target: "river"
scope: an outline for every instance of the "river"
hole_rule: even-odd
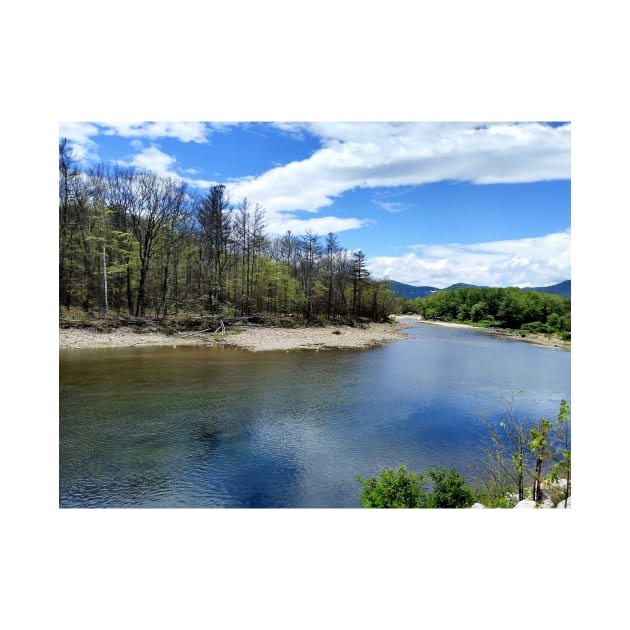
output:
[[[357,473],[363,477],[376,475],[380,467],[404,465],[417,472],[435,466],[455,467],[474,486],[484,429],[481,420],[501,418],[511,397],[518,416],[555,418],[561,398],[570,401],[570,352],[492,337],[478,331],[415,323],[408,331],[415,337],[375,349],[252,353],[234,348],[178,347],[145,347],[60,351],[59,507],[252,508],[359,508]]]

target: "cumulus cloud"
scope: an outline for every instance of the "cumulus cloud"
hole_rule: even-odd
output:
[[[359,188],[389,187],[395,189],[446,180],[468,181],[476,184],[529,182],[570,178],[570,124],[557,127],[535,123],[333,123],[329,122],[309,123],[274,123],[275,128],[296,138],[309,134],[320,139],[320,148],[307,158],[273,168],[260,175],[253,175],[225,183],[230,197],[235,203],[245,198],[264,207],[270,232],[279,234],[289,229],[300,233],[310,229],[319,233],[356,229],[367,222],[358,218],[309,217],[307,213],[317,213],[333,204],[344,192]],[[92,124],[68,124],[63,131],[72,139],[78,156],[95,156],[97,147],[92,138],[100,133],[130,138],[137,153],[127,164],[181,179],[200,189],[207,189],[216,182],[191,178],[194,174],[177,167],[176,158],[163,152],[155,143],[159,138],[175,138],[183,142],[205,143],[213,132],[225,131],[235,123],[169,122],[151,122],[133,123],[116,122]],[[374,202],[387,212],[398,212],[406,208],[391,198],[377,198]],[[138,143],[141,139],[150,142],[150,147],[142,149]]]
[[[210,129],[204,122],[106,122],[101,124],[101,132],[106,135],[115,135],[127,138],[143,138],[151,140],[162,138],[173,138],[183,142],[207,143]]]
[[[61,122],[59,129],[59,137],[68,139],[71,143],[74,155],[79,161],[97,159],[97,145],[91,138],[99,133],[99,128],[95,125],[91,123],[81,122]]]
[[[570,178],[570,124],[557,127],[537,123],[489,124],[467,123],[303,123],[284,123],[276,126],[295,136],[301,128],[320,138],[322,147],[308,158],[272,169],[257,177],[250,177],[230,183],[230,191],[237,198],[247,197],[259,201],[269,210],[278,212],[301,210],[313,212],[330,205],[344,192],[356,188],[393,187],[423,184],[446,180],[468,181],[477,184],[504,183],[520,183]]]
[[[366,261],[368,269],[376,277],[385,277],[405,283],[443,288],[458,282],[491,286],[517,286],[521,287],[546,286],[571,278],[570,242],[571,238],[570,230],[541,237],[470,244],[425,245],[421,244],[413,246],[411,251],[397,257],[373,257]]]
[[[98,144],[95,138],[99,135],[118,136],[124,138],[130,138],[130,146],[139,153],[138,161],[145,160],[142,140],[154,141],[164,138],[172,138],[182,142],[207,143],[211,132],[223,130],[226,126],[221,123],[212,124],[201,122],[102,122],[97,123],[81,122],[61,122],[59,136],[68,138],[72,143],[74,153],[79,160],[89,162],[96,162],[100,159],[98,153]],[[201,181],[198,185],[203,188],[205,183]]]
[[[163,152],[155,146],[151,146],[142,150],[134,156],[130,162],[125,163],[125,165],[137,167],[138,169],[151,171],[164,176],[178,177],[172,168],[176,162],[175,158]]]
[[[128,161],[118,161],[121,165],[134,167],[140,170],[144,170],[152,172],[164,177],[168,177],[189,184],[196,188],[207,189],[219,182],[214,181],[194,179],[184,176],[180,173],[195,174],[195,169],[178,169],[176,162],[176,158],[164,152],[155,145],[142,149],[137,153]]]

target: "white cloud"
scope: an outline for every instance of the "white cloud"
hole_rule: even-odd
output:
[[[151,146],[134,155],[133,159],[125,165],[136,167],[141,170],[147,170],[163,176],[175,177],[180,178],[172,168],[176,162],[175,158],[163,152],[155,146]]]
[[[98,123],[104,128],[100,131],[106,135],[117,135],[122,137],[135,138],[145,138],[151,140],[155,140],[161,138],[173,138],[183,142],[207,143],[210,129],[204,122],[106,122],[104,123]]]
[[[144,170],[152,172],[164,177],[168,177],[176,180],[181,181],[200,189],[208,189],[219,182],[197,179],[193,179],[182,176],[178,171],[176,165],[176,158],[162,151],[157,146],[152,146],[142,150],[134,155],[130,161],[119,161],[121,165],[134,167],[140,170]],[[181,169],[181,172],[189,174],[195,174],[195,169]]]
[[[367,259],[367,267],[373,275],[411,284],[442,288],[458,282],[491,286],[514,286],[525,287],[550,285],[571,277],[570,241],[571,237],[570,230],[537,238],[470,244],[418,245],[412,246],[413,251],[398,257],[376,257]]]
[[[518,183],[570,178],[570,124],[556,127],[535,123],[494,124],[460,123],[303,123],[285,123],[276,126],[294,135],[302,128],[321,138],[322,147],[308,158],[272,169],[257,177],[250,177],[231,183],[228,189],[235,198],[247,197],[260,203],[273,212],[301,210],[314,212],[333,203],[335,197],[356,187],[370,187],[416,185],[451,179],[481,184],[498,183]]]
[[[403,204],[399,202],[389,201],[374,200],[373,203],[377,206],[389,213],[396,213],[403,212],[405,208]]]
[[[201,122],[140,122],[136,123],[118,122],[111,123],[67,122],[61,122],[59,132],[59,137],[67,137],[71,142],[75,157],[82,161],[91,162],[99,162],[98,143],[93,139],[99,135],[114,135],[126,138],[132,138],[130,144],[133,149],[139,152],[139,156],[131,161],[135,164],[137,159],[139,166],[144,160],[151,164],[150,150],[142,150],[142,139],[152,141],[162,138],[172,138],[184,142],[207,143],[209,134],[226,126],[221,124],[208,124]],[[164,167],[164,157],[155,157],[155,163],[159,166]],[[204,189],[206,182],[198,183],[190,181]],[[158,174],[163,172],[157,169]]]
[[[97,126],[91,123],[81,122],[61,122],[59,128],[59,137],[68,139],[71,143],[74,155],[79,160],[91,160],[98,159],[97,152],[97,144],[90,138],[98,134],[99,130]]]
[[[354,218],[340,218],[331,216],[306,219],[301,219],[290,216],[286,216],[275,214],[270,217],[266,212],[267,227],[267,231],[273,234],[284,234],[289,230],[294,234],[303,234],[309,231],[317,235],[325,235],[330,232],[337,233],[348,230],[357,229],[363,226],[367,221]]]

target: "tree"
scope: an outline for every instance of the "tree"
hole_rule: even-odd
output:
[[[100,316],[109,316],[111,309],[120,317],[122,309],[137,317],[153,316],[162,319],[181,308],[188,313],[237,313],[250,316],[253,312],[302,314],[310,321],[322,316],[332,319],[370,315],[375,321],[385,319],[394,307],[386,282],[371,280],[366,269],[364,253],[357,251],[352,260],[333,233],[328,233],[324,249],[320,244],[318,236],[310,232],[300,236],[290,233],[270,241],[265,233],[264,209],[258,204],[251,208],[246,198],[233,211],[223,185],[215,185],[204,198],[191,197],[182,182],[145,171],[101,164],[81,172],[68,142],[62,139],[59,145],[59,307],[81,306],[90,317],[97,306]]]
[[[559,410],[555,427],[554,433],[556,448],[554,455],[555,463],[553,464],[550,476],[551,481],[557,482],[560,479],[566,479],[566,488],[563,499],[566,508],[568,499],[571,493],[571,460],[570,435],[571,431],[570,412],[570,406],[564,398],[560,403]]]
[[[206,253],[207,271],[207,297],[208,307],[210,311],[217,309],[224,299],[225,285],[225,272],[228,261],[228,246],[231,234],[231,217],[229,211],[229,199],[225,191],[225,185],[214,185],[206,197],[199,203],[196,214],[204,236],[203,247]]]
[[[526,456],[527,438],[527,426],[524,420],[516,417],[514,409],[514,393],[507,403],[507,414],[496,424],[486,421],[484,423],[488,431],[487,440],[483,447],[485,475],[502,497],[511,489],[515,485],[519,501],[524,499],[525,477],[527,466]]]
[[[321,247],[319,241],[319,237],[309,230],[308,230],[299,242],[299,263],[301,286],[306,299],[306,306],[304,315],[307,322],[311,322],[313,315],[313,301],[315,278],[319,261],[321,254]]]
[[[352,269],[353,295],[352,296],[352,308],[354,316],[357,317],[361,316],[363,290],[365,281],[369,274],[366,268],[365,257],[364,253],[360,249],[353,254]]]
[[[68,252],[71,246],[77,228],[76,205],[81,180],[80,173],[76,167],[78,161],[75,157],[68,138],[62,138],[59,142],[59,303],[69,309],[71,298],[69,287],[68,268]]]
[[[139,246],[139,266],[138,295],[135,312],[136,316],[144,317],[147,304],[147,282],[150,268],[162,230],[173,220],[173,215],[182,211],[182,200],[185,194],[185,185],[175,181],[171,178],[164,178],[150,172],[139,172],[135,178],[128,179],[129,193],[133,196],[134,202],[129,211],[131,228]]]
[[[530,438],[528,442],[528,446],[535,459],[533,477],[532,496],[533,500],[538,502],[542,501],[542,488],[541,484],[543,479],[543,465],[545,461],[550,460],[553,454],[552,447],[549,438],[553,425],[551,421],[543,417],[539,421],[536,426],[530,429]]]
[[[561,478],[567,478],[567,491],[563,498],[567,498],[570,494],[570,406],[562,399],[556,424],[544,417],[535,421],[518,418],[513,413],[513,396],[508,405],[508,413],[496,424],[485,421],[488,433],[484,447],[483,473],[486,493],[492,501],[504,499],[508,493],[516,489],[519,501],[525,498],[525,487],[531,483],[531,498],[539,503],[543,498],[543,484],[545,480],[556,481]]]
[[[325,247],[326,253],[324,265],[326,278],[327,292],[326,309],[327,313],[327,317],[330,321],[336,315],[334,298],[335,290],[335,284],[334,280],[335,272],[335,255],[340,249],[338,238],[333,232],[329,232],[326,238],[326,243]]]

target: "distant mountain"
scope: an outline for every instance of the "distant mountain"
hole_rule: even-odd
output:
[[[571,298],[571,280],[567,280],[557,284],[544,287],[526,288],[522,289],[525,291],[534,291],[553,294],[563,297]]]
[[[457,283],[443,289],[427,286],[415,286],[391,280],[389,280],[390,287],[393,292],[400,297],[404,298],[413,299],[419,297],[426,297],[438,291],[460,288],[487,288],[486,286],[461,283]],[[527,288],[521,289],[524,291],[534,291],[553,294],[558,296],[571,298],[571,280],[567,280],[557,284],[544,287]]]
[[[426,297],[438,291],[438,288],[426,286],[414,286],[391,280],[389,282],[391,290],[398,296],[404,298],[413,299],[419,297]]]
[[[445,288],[444,290],[447,290],[459,288],[488,288],[488,287],[480,285],[476,285],[463,283],[457,283]]]

